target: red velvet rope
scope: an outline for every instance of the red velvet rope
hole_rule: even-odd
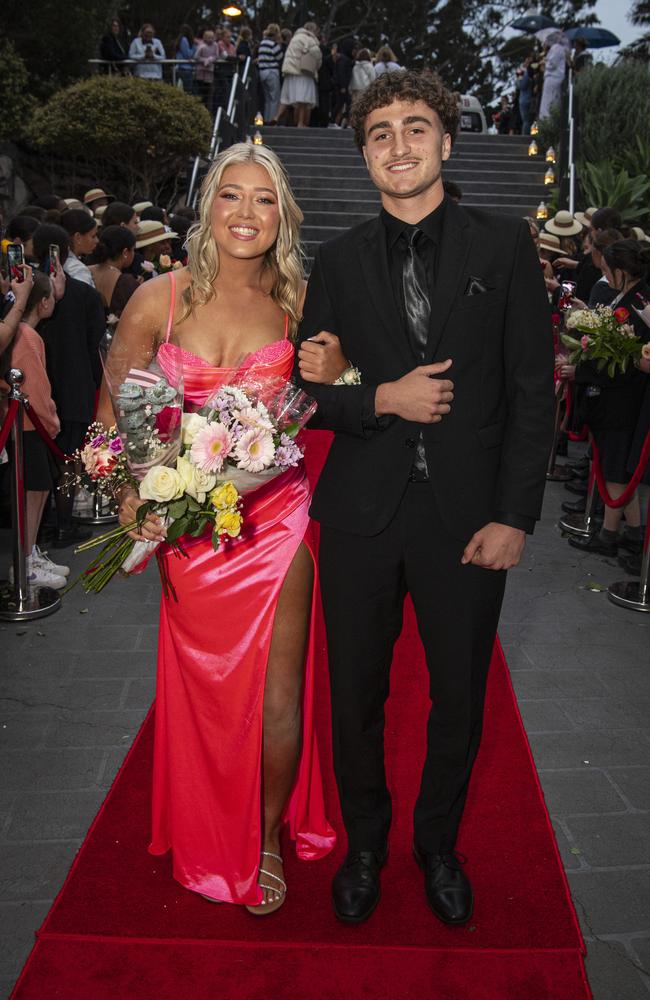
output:
[[[53,455],[57,460],[62,463],[74,461],[73,457],[65,455],[52,439],[43,425],[39,417],[30,405],[26,407],[29,418],[38,434],[46,444]]]
[[[608,492],[602,471],[599,451],[595,440],[592,436],[593,467],[599,492],[603,501],[608,507],[616,509],[627,506],[640,482],[650,458],[650,429],[646,435],[637,467],[626,488],[621,496],[615,499],[611,498]]]
[[[0,452],[5,446],[7,441],[12,427],[15,420],[19,404],[17,400],[11,399],[8,404],[8,411],[4,422],[0,430]]]

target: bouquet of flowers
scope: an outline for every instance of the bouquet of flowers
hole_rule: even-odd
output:
[[[215,551],[224,539],[240,536],[243,520],[241,497],[298,464],[304,453],[294,438],[315,411],[316,403],[292,383],[282,380],[250,378],[242,371],[238,382],[220,387],[200,410],[183,414],[178,389],[163,377],[145,387],[136,380],[152,375],[132,369],[113,399],[118,425],[107,432],[98,424],[92,425],[87,440],[78,457],[101,491],[114,495],[125,484],[131,485],[143,500],[133,524],[121,526],[78,547],[80,552],[102,543],[102,551],[80,578],[86,592],[99,592],[119,570],[127,574],[142,571],[160,543],[133,539],[127,533],[138,530],[151,511],[164,520],[167,543],[183,555],[182,537],[198,537],[210,530]],[[165,594],[174,592],[161,564]]]
[[[587,361],[595,361],[599,372],[606,368],[609,377],[614,377],[618,368],[625,373],[629,362],[641,356],[642,344],[628,320],[629,312],[623,307],[616,309],[599,304],[592,309],[584,309],[572,310],[566,318],[566,328],[574,334],[568,333],[561,336],[562,342],[571,349],[569,360],[572,365]],[[575,334],[583,334],[579,339]]]

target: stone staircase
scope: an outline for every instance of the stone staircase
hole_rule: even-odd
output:
[[[287,169],[297,198],[305,216],[302,232],[303,243],[310,267],[316,245],[341,231],[376,215],[380,207],[379,195],[369,179],[363,159],[354,142],[352,130],[265,127],[260,129],[264,143],[278,153]],[[545,198],[544,177],[545,165],[541,156],[529,158],[527,154],[529,139],[523,136],[501,136],[460,133],[456,141],[452,156],[444,168],[444,177],[457,183],[463,191],[462,204],[517,215],[534,215],[539,202]]]

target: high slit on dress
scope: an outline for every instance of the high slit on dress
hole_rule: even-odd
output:
[[[273,479],[244,498],[242,536],[213,551],[210,534],[182,541],[186,558],[163,545],[158,552],[176,597],[162,597],[159,638],[154,751],[151,854],[161,854],[172,849],[174,878],[189,889],[226,902],[254,905],[262,901],[258,878],[263,831],[262,800],[263,709],[266,672],[276,609],[286,575],[301,543],[315,556],[308,511],[310,496],[303,464]],[[309,635],[306,649],[302,707],[302,744],[296,778],[284,815],[299,858],[314,861],[330,852],[336,836],[326,817],[320,768],[313,724],[314,656],[314,620],[318,581],[314,573]],[[168,342],[174,313],[175,277],[172,271],[170,313],[165,344],[159,348],[158,359],[163,370],[173,370],[182,361],[186,404],[197,409],[234,371],[214,366]],[[262,348],[250,357],[251,372],[290,378],[295,349],[286,337]]]

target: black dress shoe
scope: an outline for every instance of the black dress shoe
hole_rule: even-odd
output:
[[[470,882],[462,870],[462,862],[454,852],[439,854],[427,853],[414,844],[413,851],[417,862],[424,872],[424,884],[427,901],[434,914],[444,923],[460,925],[466,923],[471,918],[473,910],[473,895]]]
[[[588,487],[586,482],[578,479],[572,479],[564,484],[566,490],[571,493],[581,496],[586,495],[588,491]]]
[[[54,539],[50,542],[53,548],[65,548],[87,540],[91,537],[93,533],[92,528],[80,525],[75,525],[68,528],[60,529],[56,532]]]
[[[616,558],[618,550],[618,543],[612,543],[604,541],[599,534],[595,534],[588,537],[569,537],[569,545],[582,551]]]
[[[569,470],[571,473],[573,479],[581,481],[587,481],[589,474],[589,463],[585,464],[587,465],[582,466],[578,465],[574,466],[569,465]]]
[[[633,555],[641,555],[643,548],[643,543],[641,538],[632,538],[624,531],[620,537],[619,542],[619,547],[624,549]]]
[[[634,577],[640,577],[642,560],[640,552],[638,555],[619,555],[618,560],[619,565],[622,566],[626,573]]]
[[[586,510],[586,497],[584,497],[575,501],[568,501],[562,502],[561,507],[562,511],[569,513],[584,513]]]
[[[362,923],[372,914],[379,902],[381,893],[380,884],[380,871],[386,862],[388,854],[388,847],[380,851],[349,852],[333,880],[332,893],[335,914],[339,920],[349,923]]]

